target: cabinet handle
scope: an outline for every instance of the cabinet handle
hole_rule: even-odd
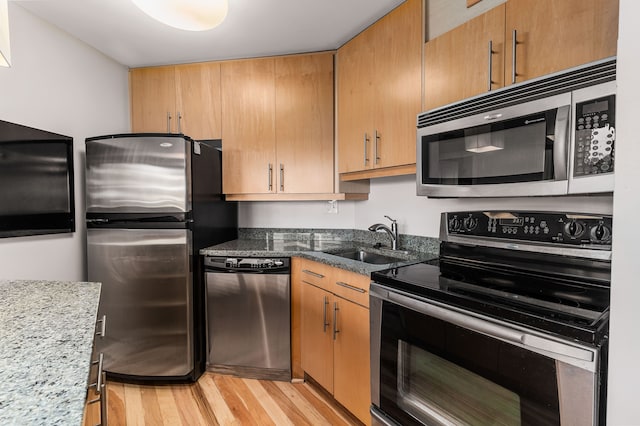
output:
[[[367,157],[368,151],[368,145],[369,139],[366,132],[364,134],[364,165],[366,168],[367,163],[369,160],[368,155]]]
[[[337,328],[337,313],[339,309],[338,307],[338,303],[336,302],[334,302],[333,319],[333,338],[334,342],[336,339],[336,335],[340,332]]]
[[[178,124],[177,129],[177,133],[182,133],[181,128],[181,121],[182,117],[180,111],[177,112]]]
[[[356,287],[351,285],[343,282],[337,281],[336,284],[342,287],[361,293],[365,293],[367,291],[363,289],[358,287]]]
[[[167,112],[167,133],[171,133],[171,113],[169,112]]]
[[[280,164],[280,191],[283,192],[284,190],[284,165],[282,164]]]
[[[493,63],[492,58],[493,53],[492,40],[489,40],[488,45],[488,87],[487,91],[491,91],[492,89],[492,67]]]
[[[106,382],[106,374],[104,371],[101,376],[102,376],[102,383],[99,391],[96,392],[100,395],[96,398],[87,402],[89,404],[100,403],[100,422],[97,426],[108,426],[107,415],[107,409],[108,405],[107,401]]]
[[[269,163],[268,168],[268,191],[271,192],[273,187],[272,182],[272,180],[273,168],[271,163]]]
[[[97,375],[96,382],[89,385],[90,388],[95,386],[96,390],[96,393],[100,393],[102,389],[103,381],[103,368],[104,354],[100,352],[99,358],[97,361],[93,361],[91,365],[98,365],[98,370]]]
[[[102,337],[100,338],[104,338],[106,334],[106,315],[103,315],[101,319],[96,321],[99,323],[101,323],[101,325],[100,330],[96,332],[96,335]]]
[[[323,305],[323,333],[327,331],[326,330],[329,325],[329,324],[327,321],[327,307],[329,304],[328,297],[326,296],[324,296]]]
[[[375,163],[376,166],[379,162],[380,158],[378,154],[378,145],[381,137],[380,133],[379,133],[376,128],[375,133],[374,153]]]
[[[516,68],[516,63],[517,65],[516,56],[517,34],[517,30],[513,28],[512,33],[512,84],[516,84],[516,75],[517,77]]]
[[[321,278],[321,279],[325,277],[324,275],[320,274],[317,273],[309,270],[304,269],[302,272],[313,276],[317,278]]]
[[[106,380],[106,374],[104,371],[102,374],[102,382],[100,392],[100,424],[96,426],[108,426],[107,413],[108,403],[107,403]]]

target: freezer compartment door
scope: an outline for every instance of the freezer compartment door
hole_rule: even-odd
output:
[[[158,135],[125,136],[111,137],[100,139],[87,139],[86,144],[86,212],[91,213],[123,213],[186,212],[191,210],[191,141],[180,136]]]
[[[96,339],[96,348],[104,354],[104,369],[109,373],[146,377],[179,377],[188,375],[194,369],[193,338],[192,276],[190,260],[191,232],[183,229],[88,229],[88,272],[90,281],[102,282],[102,291],[99,309],[101,315],[107,315],[108,323],[105,337]]]

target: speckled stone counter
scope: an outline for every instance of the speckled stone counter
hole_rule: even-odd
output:
[[[376,244],[389,244],[389,237],[384,234],[358,230],[308,229],[286,229],[244,228],[239,230],[239,239],[206,248],[199,252],[204,255],[215,256],[254,257],[290,257],[297,256],[320,262],[364,275],[370,275],[372,272],[432,259],[438,256],[438,240],[430,238],[405,235],[399,235],[399,250],[393,251],[384,247],[377,247]],[[334,254],[351,249],[362,249],[398,258],[398,262],[382,264],[371,264],[339,257]]]
[[[0,398],[0,425],[81,425],[88,381],[100,290],[100,283],[44,281],[0,281]]]

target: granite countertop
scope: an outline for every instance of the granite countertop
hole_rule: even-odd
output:
[[[81,425],[82,423],[101,285],[97,283],[48,281],[0,280],[0,291],[2,298],[0,305],[0,425]]]
[[[302,257],[368,276],[373,272],[406,265],[432,259],[438,257],[438,244],[437,240],[422,237],[400,236],[400,249],[395,251],[385,247],[380,247],[380,236],[375,233],[355,230],[319,230],[241,229],[238,239],[202,249],[199,254],[211,256],[256,257]],[[400,259],[396,262],[381,264],[371,264],[334,255],[337,253],[355,249],[362,249]]]

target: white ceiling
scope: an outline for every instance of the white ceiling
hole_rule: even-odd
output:
[[[229,10],[226,20],[219,26],[211,30],[200,32],[185,31],[166,26],[152,19],[142,12],[128,0],[11,0],[15,3],[97,49],[122,64],[131,67],[265,56],[336,49],[405,0],[229,0]]]

